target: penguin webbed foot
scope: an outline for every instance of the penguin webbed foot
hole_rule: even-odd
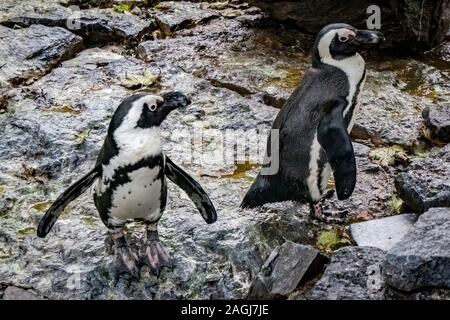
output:
[[[139,263],[141,266],[146,265],[149,267],[151,272],[157,275],[159,275],[162,269],[165,267],[172,269],[172,263],[169,255],[164,247],[160,241],[157,230],[147,230],[145,242],[140,251],[140,258]]]
[[[345,220],[346,215],[349,213],[348,210],[334,211],[328,210],[324,210],[322,204],[322,202],[318,202],[316,203],[311,203],[310,206],[310,214],[312,219],[318,220],[325,223],[343,223]]]
[[[140,271],[137,265],[137,258],[131,250],[127,244],[124,236],[114,239],[115,245],[115,250],[114,263],[116,274],[116,280],[123,274],[127,274],[131,275],[134,279],[139,280],[140,278]]]

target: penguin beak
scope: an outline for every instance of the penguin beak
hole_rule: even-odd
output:
[[[169,92],[161,95],[164,100],[163,104],[163,108],[171,111],[172,110],[180,108],[185,109],[191,102],[189,98],[185,95],[180,92]]]
[[[357,30],[355,39],[353,41],[354,43],[363,45],[368,44],[377,44],[385,40],[384,36],[381,32],[372,30]]]

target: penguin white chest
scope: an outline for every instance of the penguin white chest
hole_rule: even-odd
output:
[[[351,112],[349,124],[346,131],[350,132],[354,124],[355,117],[355,113],[357,108],[357,103],[358,97],[364,85],[366,76],[365,69],[365,62],[363,58],[357,53],[350,57],[341,60],[337,60],[330,58],[324,59],[323,62],[336,67],[345,73],[348,83],[348,92],[346,97],[347,105],[343,112],[344,118],[350,112]]]
[[[110,214],[112,218],[120,220],[136,219],[157,220],[160,216],[161,193],[163,180],[158,178],[161,168],[157,166],[153,168],[143,167],[131,172],[127,173],[130,181],[117,187],[112,194],[112,202]]]

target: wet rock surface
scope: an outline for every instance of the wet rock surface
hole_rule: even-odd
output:
[[[400,215],[351,224],[350,227],[350,234],[358,246],[364,246],[375,247],[385,251],[389,250],[406,235],[413,226],[416,220],[416,216],[413,214],[402,214]]]
[[[0,6],[0,24],[9,27],[29,27],[30,25],[39,24],[64,28],[84,38],[86,44],[94,44],[109,43],[117,41],[127,42],[140,41],[145,36],[150,34],[156,27],[155,21],[150,18],[142,18],[127,12],[123,13],[115,12],[111,8],[103,9],[96,8],[81,10],[79,8],[70,6],[66,7],[50,1],[23,1],[18,4],[17,1],[5,0]]]
[[[324,265],[328,259],[319,253],[319,251],[311,246],[306,246],[287,241],[281,247],[276,247],[264,264],[251,285],[249,290],[248,299],[270,299],[282,297],[286,297],[296,289],[301,282],[305,283],[310,280],[322,271]]]
[[[106,1],[64,1],[64,5],[83,2],[80,22],[86,26],[80,33],[66,27],[49,27],[54,23],[60,23],[70,9],[57,5],[50,7],[51,1],[24,1],[16,6],[11,0],[0,3],[0,17],[7,47],[14,42],[13,34],[32,34],[39,29],[42,52],[51,56],[49,60],[27,59],[20,50],[9,55],[22,72],[17,80],[7,79],[8,89],[0,89],[0,219],[0,297],[10,286],[32,290],[38,297],[68,299],[157,299],[244,298],[273,250],[291,240],[292,252],[307,252],[313,262],[319,255],[315,248],[323,248],[318,236],[326,232],[345,237],[345,224],[389,216],[393,210],[394,177],[401,170],[423,180],[417,185],[427,194],[446,182],[449,149],[438,149],[408,165],[408,161],[386,165],[370,156],[372,149],[401,145],[412,159],[415,146],[421,138],[422,110],[435,104],[445,105],[448,101],[447,68],[435,61],[399,60],[388,61],[368,58],[368,78],[362,95],[353,137],[358,170],[357,184],[352,197],[339,202],[334,195],[324,203],[325,210],[345,212],[340,223],[329,225],[310,219],[308,206],[289,203],[271,204],[257,210],[240,210],[238,205],[257,173],[263,156],[250,151],[250,156],[223,160],[223,131],[238,130],[231,140],[233,144],[243,137],[249,140],[249,146],[261,145],[264,153],[267,132],[278,110],[298,84],[303,73],[310,64],[308,38],[298,30],[270,21],[260,10],[238,3],[163,2],[148,11],[142,6],[133,12],[114,12]],[[121,99],[143,90],[156,93],[178,90],[188,95],[193,102],[185,113],[173,112],[163,124],[162,131],[165,151],[174,162],[184,167],[208,192],[218,211],[218,222],[207,226],[188,198],[179,188],[169,185],[168,204],[159,226],[161,239],[173,258],[174,271],[164,271],[158,279],[144,269],[140,283],[126,277],[114,281],[111,242],[92,202],[92,194],[88,192],[68,206],[47,238],[41,239],[35,236],[37,223],[51,202],[67,187],[93,166],[111,116]],[[384,287],[373,292],[364,287],[367,266],[380,264],[382,253],[379,249],[348,247],[333,253],[329,270],[311,293],[311,297],[364,297],[377,299],[384,296]],[[396,298],[443,298],[447,292],[422,290],[410,294],[390,293]],[[144,232],[139,224],[129,224],[127,237],[135,250]],[[287,266],[300,269],[298,255],[283,255]],[[324,290],[329,280],[341,273],[345,275],[328,294]],[[80,34],[89,47],[76,54],[80,49],[67,39],[81,41]],[[137,83],[130,87],[130,79],[142,81],[151,74],[153,84]],[[298,288],[304,296],[308,291],[300,280]],[[333,261],[342,267],[351,266],[347,271],[333,267]],[[352,244],[345,238],[338,246]],[[314,286],[316,279],[311,279],[306,287]],[[6,74],[0,64],[0,77]],[[23,29],[9,28],[21,24]],[[115,44],[106,46],[104,39]],[[27,17],[20,22],[12,20]]]
[[[3,300],[42,300],[42,298],[37,295],[33,292],[32,291],[19,288],[12,286],[8,286],[5,290],[3,294]]]
[[[422,114],[427,126],[429,127],[432,132],[433,137],[446,143],[450,142],[450,106],[436,106],[434,107],[428,107],[423,110]]]
[[[310,299],[328,300],[345,299],[365,299],[376,300],[385,299],[386,290],[381,273],[381,267],[385,254],[383,250],[377,248],[367,247],[345,247],[334,252],[330,262],[321,278],[310,292],[303,298]]]
[[[395,179],[395,184],[397,192],[406,204],[416,212],[423,212],[432,207],[446,207],[450,206],[450,184],[449,180],[450,172],[450,144],[441,149],[434,150],[428,158],[414,161],[409,165],[405,171],[398,174]]]
[[[423,288],[437,287],[440,288],[450,288],[450,250],[448,244],[450,241],[450,208],[432,208],[422,215],[409,233],[388,252],[383,267],[383,272],[387,283],[393,287],[405,291],[412,291]]]
[[[362,247],[347,247],[339,249],[333,253],[332,257],[323,274],[320,278],[312,287],[309,291],[294,293],[291,297],[292,299],[313,300],[420,300],[446,300],[450,298],[450,290],[446,288],[429,287],[409,292],[390,286],[391,279],[386,278],[384,269],[390,258],[388,253],[378,248],[360,246]]]
[[[51,28],[40,25],[34,25],[29,28],[15,30],[0,26],[0,61],[2,61],[0,72],[0,82],[1,88],[13,84],[18,84],[25,81],[31,81],[36,78],[45,74],[62,61],[70,58],[82,49],[83,43],[81,38],[61,28]]]
[[[254,30],[249,24],[262,19],[261,13],[250,11],[246,14],[245,10],[243,15],[235,19],[217,18],[204,25],[177,31],[177,37],[144,42],[140,44],[137,50],[138,56],[146,61],[158,60],[160,56],[170,60],[185,71],[197,76],[208,80],[213,86],[225,88],[236,92],[243,96],[280,108],[289,96],[293,88],[298,85],[300,78],[302,65],[306,66],[305,55],[301,52],[295,53],[277,39],[273,39],[274,30]],[[220,10],[210,11],[218,15]],[[296,45],[293,41],[288,41],[290,45]]]
[[[447,62],[424,57],[421,61],[400,59],[379,58],[374,61],[368,61],[367,65],[368,69],[365,87],[360,97],[359,110],[355,125],[352,131],[352,136],[358,139],[369,140],[376,145],[398,145],[411,151],[417,146],[422,135],[421,130],[423,126],[422,111],[427,108],[434,108],[435,103],[447,104],[449,100],[447,93],[450,89],[447,79],[449,75],[450,66]],[[427,59],[430,64],[424,64]]]
[[[220,16],[217,10],[208,9],[208,6],[204,3],[195,3],[183,1],[168,1],[150,11],[154,17],[155,17],[160,28],[166,35],[181,29],[195,27],[195,25],[207,22]]]
[[[382,29],[386,36],[387,41],[386,45],[400,49],[407,43],[411,49],[425,47],[430,48],[443,41],[450,25],[450,7],[448,1],[444,0],[426,4],[418,0],[409,1],[407,5],[401,1],[392,1],[388,3],[377,3],[377,9],[371,9],[367,14],[368,8],[375,4],[370,1],[358,1],[354,0],[337,3],[330,2],[325,0],[315,1],[281,1],[259,0],[249,0],[248,2],[267,10],[274,18],[285,21],[292,21],[311,34],[315,34],[325,25],[336,22],[345,22],[363,29],[367,28],[366,22],[368,18],[372,23],[377,20],[370,19],[372,14],[378,12],[382,18]],[[431,21],[439,22],[439,27],[431,27]],[[417,29],[419,25],[423,26]]]

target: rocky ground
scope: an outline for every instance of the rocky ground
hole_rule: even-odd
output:
[[[419,58],[396,58],[367,52],[368,75],[352,137],[358,166],[358,181],[352,197],[344,202],[333,197],[326,205],[329,210],[348,210],[348,215],[339,223],[326,225],[310,219],[307,206],[284,203],[266,206],[259,210],[240,210],[238,205],[257,172],[259,158],[222,160],[222,133],[228,129],[239,130],[230,143],[246,137],[249,145],[265,144],[265,135],[278,111],[309,65],[310,36],[303,35],[298,29],[277,24],[259,9],[240,2],[201,2],[164,1],[153,7],[139,6],[131,1],[126,5],[113,4],[109,1],[61,1],[59,5],[49,0],[2,0],[0,10],[0,296],[4,299],[24,298],[75,299],[208,299],[212,298],[371,299],[450,299],[450,249],[450,210],[443,207],[450,207],[450,74],[449,45],[445,44]],[[36,238],[36,225],[45,210],[61,191],[93,166],[112,113],[123,98],[141,90],[157,93],[176,90],[186,93],[193,101],[186,113],[172,113],[163,126],[164,148],[167,154],[197,179],[209,194],[218,211],[218,222],[207,226],[186,195],[174,185],[170,185],[168,205],[160,224],[160,234],[174,261],[174,269],[156,277],[145,271],[139,283],[125,276],[116,281],[113,273],[111,243],[94,207],[90,191],[70,204],[46,239]],[[140,225],[128,226],[130,242],[137,245],[142,235]],[[71,4],[82,4],[82,12],[74,10]]]

